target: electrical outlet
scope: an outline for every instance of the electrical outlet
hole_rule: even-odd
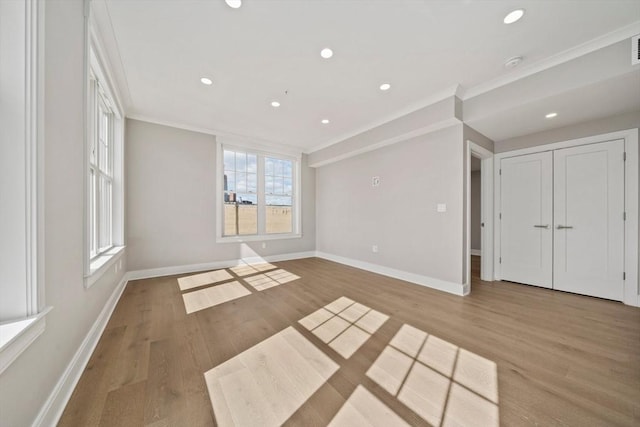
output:
[[[372,247],[372,251],[373,253],[377,253],[379,252],[378,247],[377,245],[373,245]]]
[[[377,187],[379,186],[381,181],[379,176],[375,176],[373,177],[372,178],[372,187]]]
[[[446,204],[442,203],[443,204],[437,204],[437,212],[442,213],[442,212],[446,212],[447,208],[446,209]]]
[[[267,247],[267,243],[266,242],[262,242],[262,249],[265,249]]]

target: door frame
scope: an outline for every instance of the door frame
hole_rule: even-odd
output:
[[[494,153],[486,149],[470,140],[466,140],[466,145],[466,204],[465,264],[465,288],[470,292],[471,280],[471,212],[470,214],[471,190],[470,184],[471,176],[471,159],[472,155],[481,159],[481,222],[484,222],[485,226],[481,228],[481,249],[482,253],[481,264],[481,280],[488,281],[493,280],[493,256],[494,252],[493,237],[493,194],[494,190],[493,175]]]
[[[626,217],[624,235],[624,269],[626,276],[624,283],[624,304],[640,307],[640,290],[638,280],[639,249],[638,244],[639,240],[638,231],[639,169],[638,128],[625,130],[575,139],[499,153],[495,155],[495,160],[493,169],[494,187],[494,210],[493,214],[494,222],[494,247],[495,255],[493,264],[494,280],[501,280],[500,260],[501,248],[500,209],[501,201],[500,163],[503,158],[554,150],[621,139],[624,140],[626,157],[625,170],[625,207]]]

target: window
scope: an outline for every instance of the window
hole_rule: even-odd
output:
[[[89,22],[89,39],[87,56],[88,66],[87,84],[86,143],[86,250],[85,287],[90,286],[100,278],[107,268],[119,260],[124,247],[123,224],[123,151],[124,125],[122,111],[109,73],[109,69],[102,60],[100,44],[93,30],[94,26],[90,15]]]
[[[218,179],[222,179],[221,200],[223,208],[219,237],[223,240],[253,240],[261,240],[267,238],[283,238],[299,236],[297,194],[299,174],[298,169],[298,160],[290,157],[256,152],[224,146],[221,150],[222,161],[221,168],[222,172]]]
[[[90,257],[93,258],[112,248],[113,244],[112,226],[113,216],[112,208],[113,202],[113,114],[109,101],[94,74],[91,73],[90,80],[91,100],[92,100],[90,121],[93,127],[90,140],[89,157],[89,227]]]

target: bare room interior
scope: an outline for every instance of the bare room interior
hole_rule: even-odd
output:
[[[640,422],[639,152],[640,104],[640,0],[339,0],[0,0],[0,389],[0,426],[480,426],[637,426]]]

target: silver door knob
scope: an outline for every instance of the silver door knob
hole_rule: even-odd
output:
[[[549,225],[547,224],[545,225],[534,225],[535,228],[541,228],[548,229],[549,227]]]
[[[558,225],[557,228],[558,230],[565,229],[571,229],[574,227],[570,226]]]

